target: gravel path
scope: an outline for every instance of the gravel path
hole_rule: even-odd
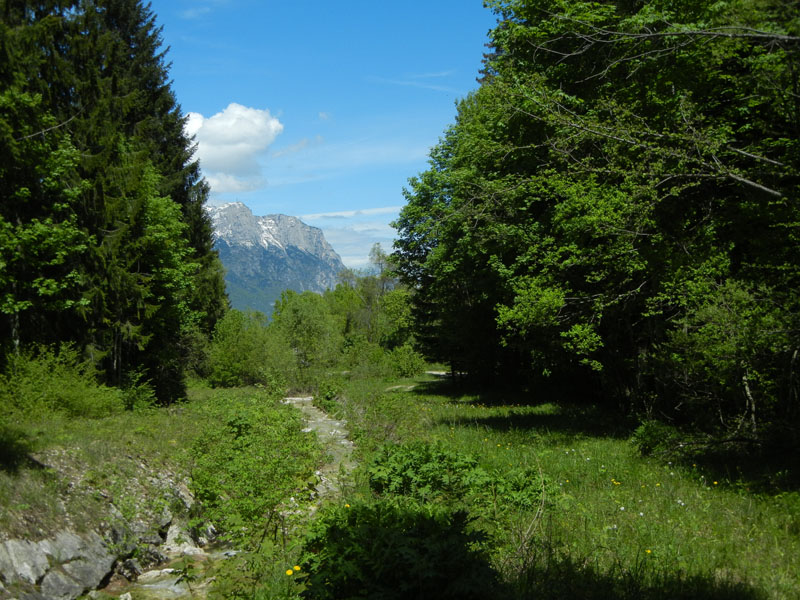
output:
[[[289,397],[284,399],[284,403],[294,406],[302,412],[307,423],[306,432],[314,431],[329,460],[316,473],[320,481],[315,485],[317,505],[327,499],[332,499],[341,495],[342,487],[345,483],[349,474],[356,465],[352,457],[353,443],[349,438],[345,422],[331,418],[329,415],[312,404],[312,397]]]

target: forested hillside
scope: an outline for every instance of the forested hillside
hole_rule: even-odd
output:
[[[400,237],[394,257],[405,282],[416,291],[414,302],[419,338],[429,354],[478,379],[551,383],[647,418],[658,418],[745,443],[794,439],[797,433],[800,330],[800,246],[798,240],[800,173],[800,12],[798,3],[775,0],[611,2],[488,0],[497,17],[478,90],[459,102],[457,119],[430,154],[430,168],[410,181],[406,205],[396,224]]]
[[[210,221],[202,208],[209,193],[183,129],[184,117],[172,91],[155,16],[138,0],[86,0],[30,2],[7,0],[0,2],[0,331],[2,355],[17,354],[40,344],[70,343],[101,370],[106,382],[117,386],[148,379],[163,402],[183,395],[183,369],[198,340],[208,337],[227,307],[220,264],[212,248]]]

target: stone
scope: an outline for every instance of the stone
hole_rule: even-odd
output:
[[[203,550],[195,545],[192,540],[190,535],[184,530],[174,524],[169,527],[163,548],[168,554],[183,555],[191,555],[204,554]]]
[[[3,576],[6,581],[20,580],[28,583],[35,584],[45,575],[49,566],[45,553],[40,549],[39,544],[24,540],[10,540],[3,543],[8,559],[8,564],[4,559],[0,559],[3,564]]]
[[[44,540],[38,543],[41,550],[59,564],[73,560],[79,557],[82,547],[85,542],[82,538],[73,532],[66,530],[62,530],[56,535],[55,539],[49,540]]]
[[[129,581],[135,581],[143,571],[142,567],[136,559],[132,559],[127,559],[117,566],[117,572],[119,573]]]
[[[108,550],[104,541],[97,533],[91,532],[85,539],[86,545],[81,552],[81,557],[62,566],[65,573],[77,581],[87,589],[95,588],[102,582],[111,571],[116,559]]]
[[[41,592],[44,596],[53,600],[72,600],[82,594],[87,588],[80,584],[76,580],[57,570],[51,570],[43,579],[41,585]]]

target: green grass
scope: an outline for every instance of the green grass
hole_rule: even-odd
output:
[[[800,575],[796,566],[800,548],[800,496],[795,490],[766,496],[749,490],[747,482],[721,478],[716,471],[704,471],[699,464],[674,464],[640,456],[630,439],[634,426],[589,407],[521,393],[466,394],[446,382],[427,378],[408,391],[407,386],[388,391],[384,382],[351,382],[338,405],[358,439],[364,465],[382,444],[418,440],[441,443],[448,449],[477,457],[481,465],[492,471],[534,469],[550,482],[545,509],[539,513],[509,508],[498,523],[490,514],[473,514],[491,535],[490,549],[494,564],[517,597],[708,598],[787,598],[800,596]],[[370,495],[362,486],[362,496]]]

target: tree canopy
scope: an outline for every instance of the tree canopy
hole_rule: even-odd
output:
[[[750,0],[682,2],[580,2],[561,0],[492,0],[487,3],[497,15],[478,90],[459,102],[457,119],[430,154],[430,168],[410,181],[406,205],[396,223],[400,236],[393,256],[404,281],[413,289],[419,337],[431,355],[475,376],[492,378],[504,373],[528,380],[543,377],[581,383],[603,397],[642,414],[665,416],[708,430],[735,432],[757,438],[766,426],[790,422],[798,412],[798,198],[800,166],[800,13],[797,2]]]
[[[16,0],[0,1],[0,174],[4,183],[0,198],[0,339],[8,340],[7,352],[26,344],[72,342],[100,365],[108,383],[118,384],[143,375],[151,381],[162,401],[182,394],[183,363],[195,331],[208,336],[227,306],[219,260],[212,249],[211,226],[203,207],[209,191],[192,156],[195,146],[183,133],[184,118],[168,82],[168,70],[153,12],[139,0],[53,0],[35,3]]]

